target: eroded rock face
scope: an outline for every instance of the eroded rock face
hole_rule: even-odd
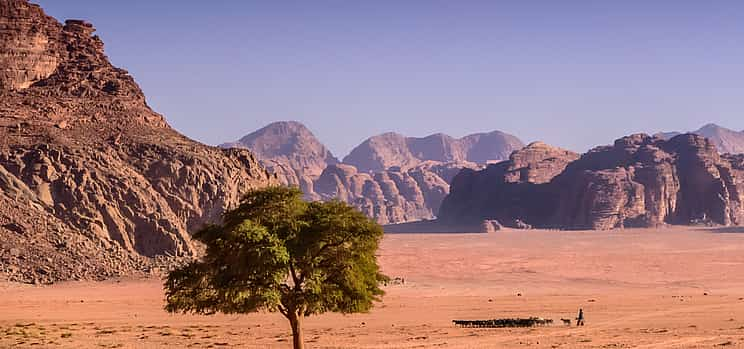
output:
[[[0,49],[0,89],[9,90],[18,90],[27,88],[34,83],[50,76],[56,69],[59,62],[58,54],[59,50],[59,43],[54,39],[59,33],[59,26],[48,27],[49,20],[38,6],[30,6],[23,1],[2,1],[0,8],[0,42],[5,43]]]
[[[164,119],[149,108],[140,89],[127,72],[111,65],[103,51],[103,45],[90,24],[73,20],[62,25],[25,0],[0,0],[0,63],[9,69],[0,74],[0,197],[11,205],[0,205],[0,219],[8,227],[17,224],[35,232],[27,238],[19,235],[14,229],[0,228],[0,254],[5,274],[12,280],[28,281],[43,274],[50,280],[104,276],[134,272],[157,256],[191,256],[196,252],[188,233],[208,222],[218,221],[224,209],[236,204],[243,193],[252,188],[278,182],[265,171],[249,151],[220,149],[199,144],[181,135],[168,126]],[[38,258],[36,267],[49,269],[46,274],[25,270],[10,248],[48,253]],[[50,264],[85,254],[92,254],[79,270],[72,270],[74,263]],[[62,252],[54,248],[59,239],[77,241]],[[118,265],[98,265],[99,257]]]
[[[415,167],[426,161],[434,161],[444,163],[455,163],[468,162],[480,164],[506,159],[514,151],[520,149],[525,145],[514,136],[498,131],[488,133],[474,134],[458,139],[442,134],[436,134],[421,138],[408,137],[395,133],[387,133],[370,138],[354,149],[343,159],[344,163],[353,165],[363,172],[383,171],[392,167],[409,168]]]
[[[314,184],[315,192],[319,200],[339,199],[351,204],[381,224],[393,224],[431,219],[436,217],[442,202],[449,192],[450,188],[448,179],[464,168],[478,168],[477,165],[468,163],[456,164],[452,163],[446,164],[428,162],[409,169],[392,168],[384,171],[367,173],[358,171],[354,166],[343,164],[329,166]]]
[[[145,275],[156,272],[157,266],[156,260],[141,257],[135,254],[129,253],[109,239],[102,239],[92,234],[72,227],[51,213],[41,204],[32,200],[31,196],[25,197],[17,192],[9,195],[5,190],[0,190],[0,239],[0,280],[5,280],[29,283],[44,284],[60,280],[98,280],[121,275]],[[7,175],[0,166],[0,181]],[[171,261],[160,266],[168,265]]]
[[[549,182],[564,170],[567,164],[579,158],[579,155],[574,152],[555,147],[550,146],[542,142],[534,142],[523,148],[511,154],[508,161],[501,166],[505,166],[505,181],[509,183],[529,183],[540,184]]]
[[[465,171],[456,178],[440,213],[444,220],[468,220],[497,219],[502,222],[518,218],[533,226],[572,229],[609,229],[623,227],[651,227],[667,224],[682,224],[701,223],[725,225],[742,225],[742,179],[741,160],[734,156],[721,157],[712,143],[704,137],[691,134],[679,135],[667,141],[661,138],[638,134],[619,139],[612,146],[598,147],[576,159],[564,158],[564,169],[557,175],[548,175],[535,181],[512,181],[508,168],[514,166],[514,160],[490,167],[481,172]],[[542,162],[539,157],[527,162]],[[513,157],[519,157],[519,151]]]
[[[449,185],[431,172],[419,169],[413,169],[405,172],[393,170],[371,173],[358,172],[356,168],[350,165],[338,164],[327,167],[315,184],[315,192],[321,200],[328,200],[337,199],[350,203],[381,224],[399,223],[433,218],[438,210],[439,204],[448,191]]]

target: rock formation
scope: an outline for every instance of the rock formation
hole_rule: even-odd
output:
[[[422,168],[417,168],[404,171],[397,169],[372,173],[358,172],[354,166],[342,164],[328,166],[315,184],[315,192],[321,200],[337,199],[350,203],[381,224],[388,224],[421,220],[433,218],[449,189],[449,184],[433,172]]]
[[[493,233],[499,231],[504,227],[498,221],[494,220],[485,220],[481,223],[481,227],[480,232],[488,234]]]
[[[706,125],[695,131],[689,132],[708,138],[713,143],[721,154],[740,154],[744,153],[744,131],[737,131],[722,127],[712,123]],[[662,132],[655,135],[665,139],[670,139],[683,133],[677,132]]]
[[[458,139],[442,134],[436,134],[421,138],[406,137],[396,133],[387,133],[369,138],[360,145],[355,148],[344,158],[343,162],[355,166],[362,172],[381,171],[392,167],[409,168],[414,167],[425,161],[433,161],[445,163],[454,163],[468,162],[480,164],[506,159],[512,152],[525,146],[517,137],[497,131],[489,133],[474,134]]]
[[[513,154],[509,161],[491,166],[482,171],[462,171],[452,183],[451,192],[442,205],[440,216],[444,222],[479,222],[485,219],[495,219],[508,226],[510,222],[521,220],[535,227],[575,229],[607,229],[623,227],[652,227],[668,224],[697,224],[738,225],[743,223],[744,213],[741,205],[744,176],[742,169],[742,156],[720,156],[712,142],[701,136],[690,134],[676,136],[669,140],[638,134],[619,139],[611,146],[598,147],[576,159],[576,155],[556,149],[534,152],[535,144]],[[515,169],[522,169],[526,166],[537,171],[521,170],[515,175]]]
[[[563,172],[567,165],[579,158],[578,154],[539,142],[535,142],[513,153],[507,161],[493,164],[482,170],[463,169],[452,181],[450,193],[445,199],[439,211],[441,219],[449,224],[478,224],[484,220],[495,219],[505,226],[515,228],[521,226],[518,221],[525,220],[531,224],[541,216],[548,214],[543,206],[547,204],[544,199],[546,190],[544,188],[554,177]]]
[[[141,271],[157,256],[190,256],[196,252],[188,233],[206,223],[218,220],[224,209],[235,204],[246,190],[276,181],[258,163],[248,150],[226,150],[202,145],[179,134],[147,106],[142,91],[127,72],[111,65],[104,53],[102,41],[95,35],[93,26],[83,21],[69,20],[63,25],[43,13],[41,8],[24,0],[0,0],[0,122],[0,274],[11,280],[44,282],[63,279],[94,278]]]
[[[297,122],[279,122],[268,125],[236,142],[223,144],[222,147],[240,147],[252,150],[271,173],[276,173],[282,183],[300,186],[308,200],[324,200],[339,199],[355,206],[381,224],[391,224],[435,218],[443,199],[449,192],[449,183],[462,168],[479,168],[479,164],[462,160],[468,158],[481,161],[500,158],[513,147],[521,145],[520,141],[514,137],[498,132],[472,135],[458,140],[440,134],[418,139],[388,134],[370,138],[365,144],[374,144],[377,154],[388,154],[378,165],[360,167],[347,163],[339,163],[305,126]],[[389,155],[399,154],[405,148],[405,156]],[[355,149],[363,149],[363,144]]]

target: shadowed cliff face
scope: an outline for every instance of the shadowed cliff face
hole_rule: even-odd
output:
[[[442,221],[453,224],[465,223],[469,224],[478,223],[486,219],[495,219],[507,226],[514,226],[518,220],[532,223],[549,214],[556,198],[550,191],[547,184],[563,171],[569,163],[578,159],[579,155],[563,149],[552,147],[540,142],[535,142],[511,154],[509,160],[490,165],[481,171],[464,169],[453,179],[450,189],[450,193],[444,200],[440,209],[440,217]]]
[[[208,222],[217,221],[225,208],[235,204],[246,190],[274,182],[247,150],[227,150],[205,146],[180,135],[146,105],[143,93],[128,72],[111,65],[103,51],[103,45],[91,25],[82,21],[69,21],[62,25],[25,0],[0,0],[0,65],[10,68],[0,73],[0,200],[9,205],[0,204],[0,240],[17,241],[17,246],[0,245],[0,272],[15,280],[29,281],[42,276],[49,280],[96,277],[131,272],[140,265],[130,261],[158,255],[189,256],[195,252],[188,233]],[[73,263],[58,262],[86,255],[85,261],[101,258],[109,262]],[[42,257],[27,256],[34,251],[43,251]],[[49,269],[41,274],[34,271],[36,267]],[[39,258],[38,264],[21,262]],[[81,242],[74,245],[66,240]]]
[[[450,195],[445,199],[440,214],[444,221],[466,221],[475,222],[485,219],[509,221],[519,219],[538,227],[577,229],[608,229],[620,227],[651,227],[666,224],[682,224],[699,223],[729,225],[742,225],[741,188],[744,175],[737,157],[729,156],[722,158],[710,141],[700,136],[689,134],[677,136],[667,141],[660,138],[639,134],[618,139],[614,145],[596,148],[577,159],[573,156],[544,157],[528,157],[528,167],[535,168],[546,167],[550,169],[536,172],[545,174],[541,180],[513,180],[509,168],[524,166],[516,164],[521,152],[516,152],[508,162],[491,166],[482,172],[464,171],[454,179]],[[560,165],[552,167],[546,166],[546,162]]]

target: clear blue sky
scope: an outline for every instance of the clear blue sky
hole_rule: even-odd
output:
[[[114,64],[129,70],[142,86],[151,105],[187,136],[211,144],[233,140],[270,122],[291,119],[303,122],[340,157],[367,137],[390,130],[414,136],[442,132],[457,136],[499,128],[527,141],[538,140],[580,151],[630,133],[696,129],[709,121],[742,131],[744,125],[744,2],[736,0],[704,1],[667,0],[651,1],[466,1],[380,1],[319,0],[305,1],[71,0],[34,0],[59,19],[82,18],[94,23]]]

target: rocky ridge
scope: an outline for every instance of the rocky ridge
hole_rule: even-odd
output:
[[[226,143],[221,146],[246,148],[256,153],[262,164],[278,176],[282,183],[300,186],[308,200],[327,200],[338,199],[351,204],[381,224],[391,224],[435,218],[444,197],[448,194],[451,180],[463,168],[479,168],[488,161],[497,161],[523,143],[515,137],[498,132],[471,135],[458,140],[442,134],[421,138],[408,138],[394,134],[387,134],[370,138],[351,153],[360,154],[360,149],[374,149],[375,160],[349,163],[350,155],[341,164],[306,127],[297,122],[276,122],[248,135],[237,142]],[[466,159],[478,160],[472,163]]]
[[[344,163],[352,165],[364,172],[371,172],[385,170],[392,167],[408,168],[416,166],[425,161],[434,161],[444,163],[462,163],[467,162],[479,164],[484,164],[490,161],[505,160],[514,150],[521,149],[524,145],[517,137],[498,131],[494,131],[490,133],[481,133],[469,135],[459,139],[440,133],[420,138],[414,137],[408,137],[392,132],[371,137],[355,148],[343,159]]]
[[[740,154],[744,153],[744,131],[735,131],[712,123],[706,125],[695,131],[689,132],[708,138],[713,143],[721,154]],[[654,135],[665,139],[670,139],[683,133],[677,132],[663,132]]]
[[[652,227],[673,224],[739,225],[743,223],[742,192],[744,188],[744,175],[741,155],[719,155],[714,143],[702,136],[691,134],[679,135],[667,140],[642,134],[637,134],[619,139],[611,146],[598,147],[580,156],[556,149],[540,152],[536,155],[523,156],[525,152],[533,152],[530,146],[513,154],[509,161],[491,166],[481,171],[463,171],[453,181],[450,194],[445,200],[440,211],[442,222],[478,224],[484,220],[497,220],[506,226],[518,220],[534,227],[571,229],[607,229],[627,227]],[[530,171],[519,171],[519,176],[514,174],[514,168],[525,168],[544,168],[535,176],[529,175]]]
[[[247,150],[214,148],[192,141],[172,129],[161,116],[150,109],[140,88],[125,70],[112,66],[104,53],[103,44],[90,23],[70,19],[63,25],[45,14],[41,8],[24,0],[0,0],[0,65],[7,67],[0,74],[0,276],[13,281],[38,282],[73,279],[87,279],[146,272],[163,259],[187,258],[197,252],[188,233],[206,223],[218,220],[224,209],[235,204],[247,189],[276,182]]]

